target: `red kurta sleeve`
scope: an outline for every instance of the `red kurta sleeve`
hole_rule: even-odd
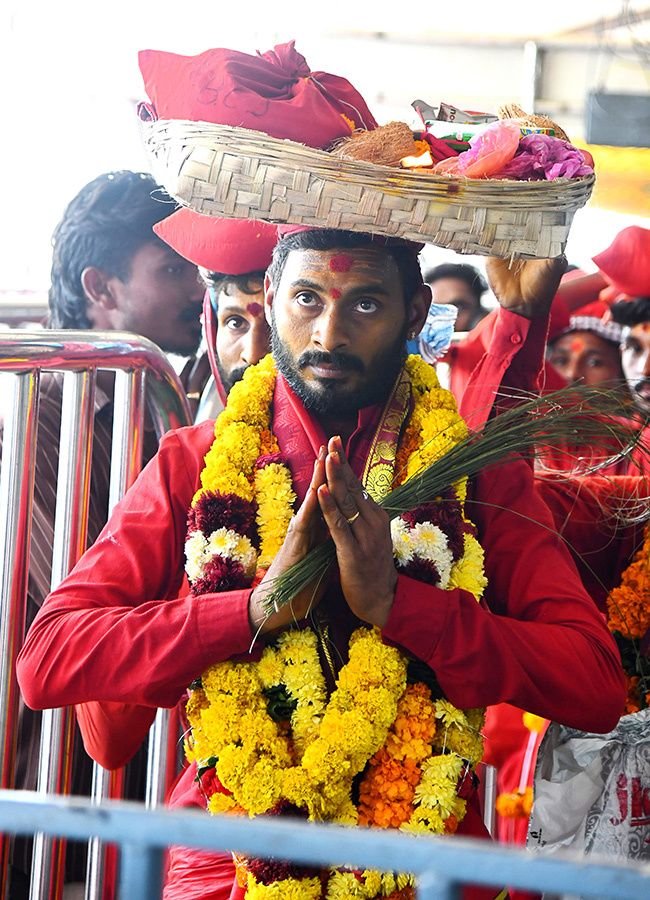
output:
[[[160,450],[119,504],[98,539],[58,588],[47,598],[30,629],[17,663],[18,679],[27,704],[37,709],[97,701],[105,701],[155,707],[174,707],[188,685],[210,664],[248,650],[252,639],[248,618],[249,589],[215,594],[176,596],[182,581],[187,511],[199,483],[199,474],[214,431],[212,422],[170,433],[162,439]]]
[[[488,584],[484,606],[465,591],[443,591],[400,575],[393,609],[383,634],[433,667],[442,687],[455,705],[468,708],[507,702],[542,716],[587,731],[606,732],[615,726],[624,705],[625,691],[617,649],[600,613],[584,590],[566,548],[555,533],[551,513],[535,492],[532,474],[525,463],[517,461],[488,471],[477,477],[472,501],[467,503],[467,515],[477,526],[485,555]]]
[[[562,387],[565,383],[551,368],[545,369],[544,357],[549,320],[547,316],[530,319],[501,308],[491,314],[496,316],[486,347],[485,353],[472,371],[460,400],[460,411],[472,428],[478,428],[488,419],[498,394],[515,394],[522,391],[536,393],[543,389],[548,391]]]

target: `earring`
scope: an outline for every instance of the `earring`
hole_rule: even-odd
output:
[[[416,333],[415,331],[411,331],[409,335],[409,341],[413,341],[416,337]]]

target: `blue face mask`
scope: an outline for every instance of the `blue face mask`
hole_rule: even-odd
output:
[[[444,355],[451,343],[458,311],[456,306],[448,304],[437,304],[432,302],[423,328],[419,335],[412,341],[407,342],[407,352],[412,353],[418,353],[429,362],[433,362]]]

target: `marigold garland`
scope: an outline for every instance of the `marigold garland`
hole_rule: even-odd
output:
[[[623,715],[633,713],[650,706],[650,660],[640,651],[640,643],[650,628],[650,527],[646,527],[643,544],[632,562],[623,573],[620,586],[611,591],[607,601],[608,625],[616,640],[620,652],[628,690],[626,702]]]
[[[207,799],[212,813],[279,814],[283,809],[302,810],[311,818],[437,833],[454,832],[465,813],[465,801],[457,794],[482,756],[483,710],[460,710],[444,699],[435,699],[424,683],[406,685],[408,658],[383,643],[377,629],[360,628],[350,638],[348,662],[341,668],[330,699],[319,660],[317,635],[308,628],[287,631],[265,647],[259,663],[218,663],[206,671],[192,693],[186,710],[193,730],[188,753],[195,757],[200,771],[213,767],[219,789]],[[188,518],[187,571],[193,592],[228,590],[257,583],[281,546],[294,512],[295,495],[290,474],[271,429],[271,405],[275,380],[273,360],[268,356],[231,390],[227,407],[215,424],[215,435]],[[437,502],[428,503],[392,522],[396,568],[406,574],[444,589],[463,588],[479,599],[484,589],[483,553],[463,512],[466,486],[463,480]],[[238,860],[239,879],[254,900],[323,898],[334,900],[413,897],[413,880],[406,875],[336,871],[314,877],[282,862]],[[397,453],[394,482],[399,484],[442,455],[468,433],[450,394],[440,388],[435,371],[416,356],[407,361],[414,399],[412,413]],[[353,780],[361,776],[359,805],[352,802]]]

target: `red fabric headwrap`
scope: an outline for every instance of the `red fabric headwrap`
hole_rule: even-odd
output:
[[[592,258],[610,284],[620,293],[628,295],[633,298],[650,296],[650,230],[634,224],[622,230],[607,249]]]
[[[212,271],[230,275],[240,275],[258,271],[265,271],[270,264],[273,250],[278,238],[276,226],[264,222],[216,217],[200,214],[187,208],[181,208],[152,228],[160,238],[182,256],[195,264]]]
[[[146,50],[139,52],[139,62],[147,93],[155,108],[155,113],[159,118],[203,121],[258,130],[278,138],[296,141],[317,148],[325,148],[334,140],[349,135],[358,128],[373,129],[377,124],[361,96],[346,79],[323,72],[311,72],[304,57],[295,50],[293,40],[257,56],[221,48],[209,50],[196,56],[188,57],[162,51]]]

